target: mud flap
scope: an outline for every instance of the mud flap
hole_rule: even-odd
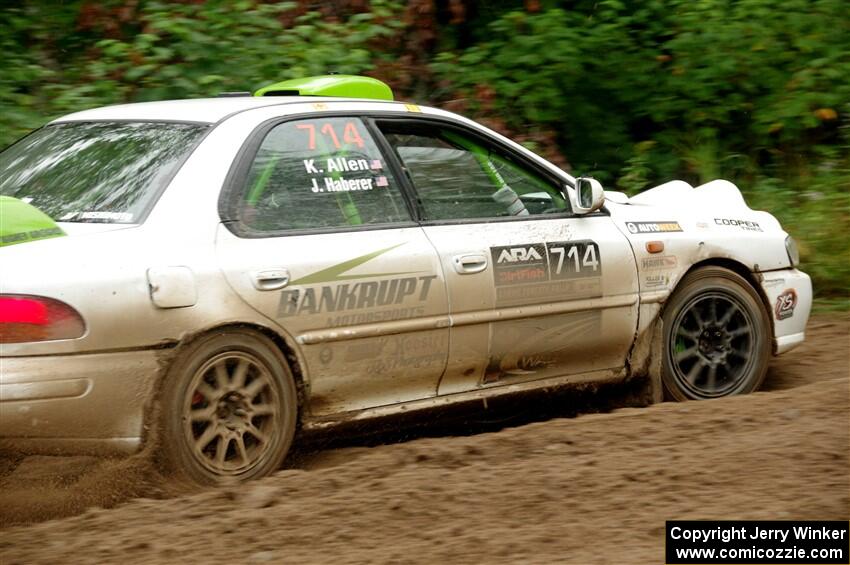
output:
[[[662,379],[663,361],[663,323],[661,316],[657,316],[650,326],[645,329],[637,339],[628,359],[628,370],[630,379],[645,379],[647,384],[645,392],[645,401],[649,404],[661,403],[664,399],[664,393]]]

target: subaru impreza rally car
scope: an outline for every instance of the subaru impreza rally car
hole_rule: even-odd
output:
[[[200,484],[262,476],[281,465],[298,426],[308,429],[547,387],[648,376],[657,398],[708,399],[755,391],[764,379],[769,358],[802,343],[812,300],[810,278],[798,270],[796,245],[771,214],[750,210],[735,185],[721,179],[696,188],[676,180],[632,197],[604,190],[594,178],[575,178],[511,140],[446,110],[395,102],[389,87],[373,79],[335,75],[277,83],[252,95],[132,104],[86,110],[54,120],[0,153],[0,204],[4,220],[0,252],[0,441],[4,448],[37,452],[131,452],[156,438],[156,449],[171,469]]]

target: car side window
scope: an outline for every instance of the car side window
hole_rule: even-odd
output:
[[[557,184],[493,146],[481,141],[477,136],[465,135],[454,129],[430,124],[394,124],[390,122],[378,124],[399,158],[416,189],[425,220],[479,219],[569,212],[569,208]]]
[[[243,225],[255,231],[268,232],[322,228],[345,228],[353,226],[411,221],[410,215],[399,187],[370,133],[359,118],[331,117],[290,121],[277,125],[268,132],[250,166],[238,208],[238,218]]]

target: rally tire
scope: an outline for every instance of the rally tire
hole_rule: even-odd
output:
[[[753,392],[761,386],[766,376],[771,349],[771,327],[767,312],[758,294],[748,281],[733,271],[719,267],[709,266],[687,273],[665,306],[663,316],[662,349],[663,353],[662,376],[665,398],[677,400],[709,399]]]
[[[280,467],[292,443],[297,421],[297,395],[293,377],[285,358],[273,342],[262,334],[246,329],[219,332],[200,337],[180,352],[170,368],[163,384],[160,405],[160,436],[159,449],[165,468],[177,478],[198,485],[212,485],[254,479],[270,474]]]

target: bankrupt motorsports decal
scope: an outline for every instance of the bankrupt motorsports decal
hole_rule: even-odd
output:
[[[402,243],[365,254],[310,274],[292,281],[291,285],[319,285],[296,289],[285,289],[281,293],[276,317],[283,318],[299,315],[310,315],[324,313],[333,313],[407,304],[405,307],[339,316],[329,319],[328,324],[333,327],[345,325],[410,318],[424,314],[424,308],[420,304],[426,301],[436,275],[424,275],[414,272],[404,272],[349,274],[350,271],[404,244]],[[347,282],[366,278],[375,280],[360,282]],[[417,303],[410,307],[411,302]]]

